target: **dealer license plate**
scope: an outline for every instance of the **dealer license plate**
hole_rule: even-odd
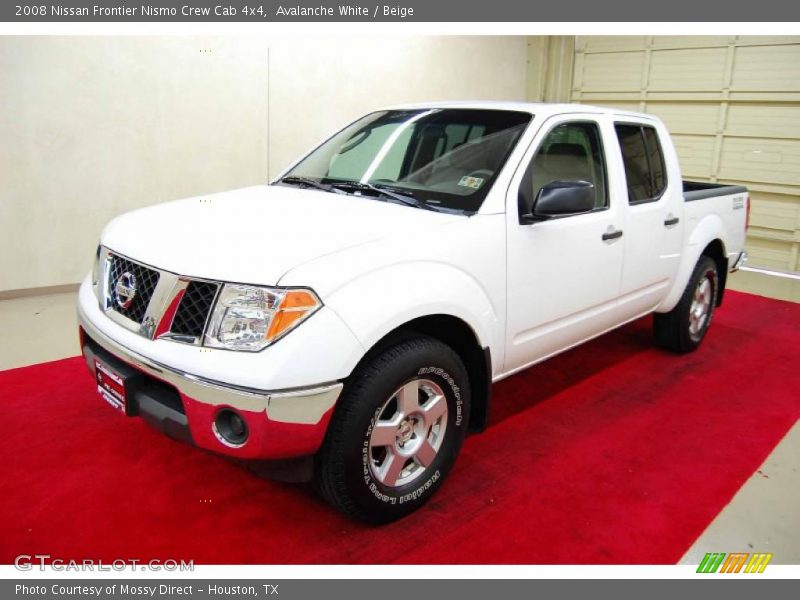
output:
[[[98,392],[105,401],[114,408],[125,414],[127,403],[124,378],[110,367],[95,357],[94,360]]]

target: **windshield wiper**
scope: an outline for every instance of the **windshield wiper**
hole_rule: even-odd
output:
[[[371,192],[389,198],[406,205],[433,211],[439,212],[439,209],[415,198],[410,195],[396,192],[384,186],[379,186],[369,183],[353,181],[354,182],[337,182],[330,185],[335,188],[363,192]]]
[[[279,180],[279,183],[283,183],[299,185],[303,185],[331,193],[343,193],[342,191],[337,189],[330,185],[321,183],[322,182],[306,177],[289,175]]]

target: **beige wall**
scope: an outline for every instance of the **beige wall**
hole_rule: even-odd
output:
[[[378,107],[399,102],[418,102],[440,100],[486,99],[525,101],[526,84],[526,39],[522,37],[440,37],[410,38],[389,36],[381,38],[363,37],[348,39],[309,39],[299,43],[292,41],[276,41],[270,48],[271,83],[270,98],[270,123],[271,127],[270,172],[273,177],[290,162],[344,123]],[[302,129],[298,132],[290,117],[302,113]]]
[[[524,100],[526,92],[526,39],[522,37],[387,37],[277,39],[220,37],[212,38],[180,37],[0,37],[0,291],[76,283],[88,269],[97,238],[104,223],[117,214],[146,204],[264,182],[337,125],[381,105],[401,102],[471,98]]]
[[[574,62],[575,36],[530,36],[527,42],[527,100],[537,102],[569,102],[572,84],[572,74]]]

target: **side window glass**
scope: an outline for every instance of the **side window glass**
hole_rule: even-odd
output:
[[[530,166],[530,203],[535,202],[542,188],[548,184],[557,181],[572,181],[577,180],[586,181],[593,184],[595,196],[595,210],[608,206],[604,155],[599,130],[597,124],[586,122],[564,123],[554,128],[543,141]]]
[[[650,127],[643,127],[644,136],[648,154],[648,160],[652,177],[652,197],[659,197],[664,191],[666,187],[666,179],[664,158],[656,131]]]
[[[629,202],[634,203],[644,201],[651,197],[651,185],[647,154],[640,126],[628,125],[616,125],[616,131],[622,154],[627,183]]]
[[[665,165],[663,155],[656,131],[651,127],[629,124],[616,124],[615,128],[621,150],[626,176],[629,201],[632,204],[657,200],[665,190],[667,182]]]

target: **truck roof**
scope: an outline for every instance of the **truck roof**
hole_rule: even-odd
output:
[[[657,120],[655,116],[650,114],[618,109],[611,107],[603,107],[585,104],[571,103],[540,103],[476,100],[428,102],[394,105],[384,108],[391,109],[414,109],[437,108],[468,109],[507,110],[513,111],[526,112],[542,117],[548,117],[556,114],[575,113],[586,113],[609,114],[652,119]]]

